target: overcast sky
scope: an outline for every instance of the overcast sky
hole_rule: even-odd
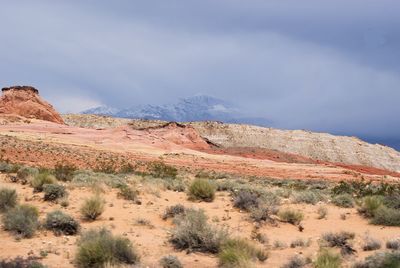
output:
[[[400,140],[400,1],[396,0],[228,0],[215,0],[103,1],[99,0],[53,1],[30,1],[0,0],[0,86],[19,84],[33,85],[62,112],[75,112],[98,105],[125,107],[141,104],[172,103],[178,98],[201,94],[211,95],[241,105],[249,114],[270,119],[276,127],[306,129],[381,139]]]

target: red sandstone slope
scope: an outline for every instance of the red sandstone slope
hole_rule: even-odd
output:
[[[3,88],[2,91],[3,95],[0,99],[0,114],[9,114],[22,116],[28,118],[33,118],[63,124],[65,123],[57,111],[48,103],[41,98],[37,89],[29,86],[12,86],[14,87]]]

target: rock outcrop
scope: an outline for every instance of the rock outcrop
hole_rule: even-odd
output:
[[[0,99],[0,115],[3,114],[19,115],[28,118],[33,118],[63,124],[65,123],[59,113],[54,109],[52,105],[42,99],[39,95],[39,91],[33,87],[29,86],[13,86],[11,87],[7,87],[2,89],[3,96]]]

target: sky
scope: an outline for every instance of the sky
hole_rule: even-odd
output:
[[[248,115],[268,118],[274,127],[289,129],[303,129],[362,137],[368,141],[385,143],[400,148],[400,1],[396,0],[212,0],[149,0],[143,1],[129,0],[13,1],[0,0],[0,86],[31,85],[39,89],[41,95],[62,112],[77,112],[100,105],[127,107],[142,104],[154,104],[171,103],[180,98],[201,94],[209,95],[240,105]]]

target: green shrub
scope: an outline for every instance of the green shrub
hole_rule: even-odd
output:
[[[178,204],[173,206],[167,207],[162,217],[165,220],[169,218],[173,218],[177,216],[177,215],[181,215],[185,213],[186,210],[184,206],[180,204]]]
[[[298,224],[303,220],[304,216],[302,212],[291,209],[283,209],[285,210],[280,210],[278,213],[278,215],[281,221],[286,222],[293,224]]]
[[[362,201],[361,207],[358,209],[359,213],[363,214],[366,217],[373,217],[375,213],[375,212],[379,207],[383,205],[383,197],[381,196],[366,196]]]
[[[273,208],[272,208],[268,206],[261,205],[261,206],[250,209],[250,218],[255,222],[259,222],[257,223],[264,222],[274,222],[273,218],[271,216],[273,213]]]
[[[342,231],[343,232],[338,232],[334,233],[332,232],[326,233],[322,235],[322,239],[326,241],[327,242],[329,247],[339,247],[339,248],[344,246],[347,245],[348,241],[349,240],[354,239],[355,235],[354,233]]]
[[[221,244],[227,237],[227,232],[222,229],[217,229],[211,226],[207,222],[207,217],[202,210],[187,209],[185,214],[180,215],[175,218],[176,226],[171,235],[170,241],[176,249],[184,250],[185,249],[191,252],[205,252],[216,253],[219,251]]]
[[[17,180],[23,184],[25,184],[37,175],[39,172],[37,168],[25,167],[21,167],[17,172]]]
[[[18,235],[20,235],[25,238],[28,238],[33,236],[39,225],[38,218],[39,214],[37,208],[30,205],[20,205],[11,209],[6,212],[3,218],[3,222],[5,230],[14,232]]]
[[[385,205],[390,208],[396,209],[400,209],[400,194],[398,193],[390,195],[388,195],[384,196],[383,201],[384,205]]]
[[[182,264],[176,256],[169,255],[161,258],[159,262],[162,268],[183,268],[183,266]]]
[[[62,212],[62,211],[57,210],[47,214],[46,220],[44,225],[46,229],[51,230],[57,235],[62,235],[60,234],[69,235],[74,235],[78,233],[80,227],[79,223],[75,220],[69,215]]]
[[[54,201],[67,195],[66,189],[64,186],[57,184],[44,184],[43,186],[44,196],[44,200],[47,201]]]
[[[367,257],[363,262],[359,262],[354,265],[353,268],[396,268],[400,267],[400,252],[396,251],[392,252],[382,252],[376,253],[373,255]]]
[[[341,194],[336,196],[335,196],[332,201],[332,203],[339,207],[346,208],[350,208],[354,207],[354,201],[353,197],[349,194]]]
[[[119,189],[118,196],[126,200],[133,201],[138,201],[138,191],[134,190],[134,189],[126,185],[119,187]]]
[[[312,204],[314,205],[318,202],[323,200],[323,197],[318,193],[314,191],[310,190],[304,190],[306,191],[296,192],[293,198],[295,203],[301,203]]]
[[[305,258],[301,256],[297,255],[291,257],[287,263],[282,266],[282,268],[302,268],[306,266],[307,264],[307,262]]]
[[[374,215],[372,219],[371,218],[371,223],[376,225],[393,226],[400,226],[400,210],[391,208],[387,208],[387,207],[383,205],[374,210]]]
[[[311,240],[306,240],[299,238],[291,242],[290,247],[292,248],[303,247],[301,248],[309,247],[311,243]]]
[[[75,170],[76,172],[76,167],[72,165],[66,164],[65,165],[61,164],[57,164],[54,169],[54,173],[56,178],[61,181],[71,181],[73,178]]]
[[[261,261],[265,261],[268,257],[266,253],[263,250],[255,248],[253,245],[246,240],[236,238],[238,239],[229,239],[222,244],[220,252],[218,255],[219,261],[219,266],[224,267],[250,267],[250,261],[258,259]]]
[[[31,181],[31,185],[34,189],[35,192],[42,192],[43,190],[43,185],[48,184],[54,184],[56,181],[55,177],[48,172],[46,171],[42,172],[41,172],[35,176],[33,180]]]
[[[336,254],[331,252],[327,250],[323,250],[318,254],[317,258],[314,263],[315,268],[339,268],[341,265],[341,258],[339,254]]]
[[[151,175],[158,178],[176,178],[177,174],[178,174],[178,170],[174,167],[165,164],[165,163],[161,161],[154,161],[156,162],[152,162],[148,165],[148,169],[150,174]]]
[[[93,221],[97,219],[104,211],[104,206],[105,202],[102,198],[97,195],[85,200],[80,210],[82,215],[86,220]]]
[[[208,180],[204,179],[195,179],[192,183],[189,188],[189,198],[192,200],[199,200],[209,202],[213,201],[215,197],[215,193],[216,189],[215,185]]]
[[[0,212],[4,212],[7,210],[11,208],[14,208],[17,204],[17,194],[15,189],[4,188],[0,188]]]
[[[78,243],[78,247],[75,262],[78,267],[88,268],[93,267],[103,267],[107,264],[115,265],[124,264],[137,264],[139,261],[139,256],[129,239],[112,235],[111,232],[103,228],[99,230],[90,230],[83,234]]]

